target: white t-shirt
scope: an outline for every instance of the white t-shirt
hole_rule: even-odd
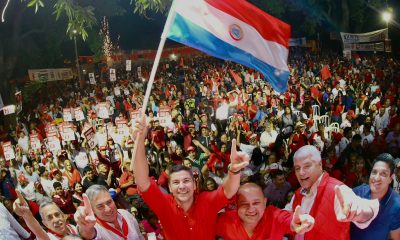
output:
[[[127,211],[122,209],[118,209],[118,213],[119,213],[117,218],[122,230],[122,217],[124,218],[127,223],[128,227],[128,234],[126,239],[133,240],[142,240],[146,239],[141,234],[137,220],[134,218],[132,214]],[[106,229],[98,223],[96,223],[95,228],[97,233],[96,240],[124,240],[123,238],[112,232]],[[110,226],[113,226],[113,224],[109,223]]]

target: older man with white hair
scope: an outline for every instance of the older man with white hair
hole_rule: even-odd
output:
[[[117,209],[117,208],[106,187],[99,185],[93,185],[88,188],[83,196],[84,206],[80,206],[74,216],[74,218],[79,228],[79,234],[85,239],[106,239],[127,240],[125,239],[134,240],[144,240],[139,228],[138,222],[131,213],[123,209]]]
[[[301,186],[295,193],[290,204],[287,205],[286,210],[292,211],[298,206],[300,206],[302,214],[310,214],[315,220],[314,228],[310,231],[304,234],[300,234],[296,235],[295,239],[305,239],[346,240],[350,239],[350,222],[352,222],[361,228],[366,228],[377,215],[379,208],[379,202],[376,200],[371,200],[363,199],[355,195],[352,190],[339,181],[329,176],[329,174],[323,171],[320,153],[317,148],[311,145],[305,145],[297,150],[294,155],[294,167],[296,176]]]

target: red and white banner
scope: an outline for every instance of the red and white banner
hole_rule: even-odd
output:
[[[95,136],[95,131],[92,126],[91,128],[87,129],[84,133],[84,135],[90,148],[92,149],[96,147],[97,146],[97,142]]]
[[[38,136],[38,134],[30,134],[30,143],[31,147],[33,150],[37,150],[40,149],[41,145],[40,140]]]
[[[5,106],[2,108],[4,115],[9,115],[15,113],[16,107],[15,105],[7,105],[9,106]]]
[[[12,145],[11,142],[5,142],[3,143],[2,144],[2,145],[4,156],[7,161],[15,158],[15,153]]]

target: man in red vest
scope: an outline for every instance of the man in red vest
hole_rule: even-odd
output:
[[[294,155],[294,168],[296,176],[301,186],[295,193],[290,204],[287,205],[286,210],[293,211],[297,206],[301,206],[301,214],[310,214],[315,220],[315,224],[312,230],[304,234],[296,234],[295,240],[301,239],[310,240],[318,239],[333,240],[346,240],[350,239],[349,230],[350,232],[350,222],[352,222],[360,228],[366,228],[376,216],[379,210],[379,202],[376,200],[369,200],[363,199],[355,195],[352,190],[339,181],[329,176],[329,174],[323,171],[320,153],[317,148],[311,145],[305,145],[296,151]]]

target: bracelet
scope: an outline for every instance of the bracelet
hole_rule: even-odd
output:
[[[240,173],[242,171],[240,170],[239,170],[235,172],[234,173],[231,169],[231,164],[229,164],[228,167],[228,171],[233,174],[236,175]]]

